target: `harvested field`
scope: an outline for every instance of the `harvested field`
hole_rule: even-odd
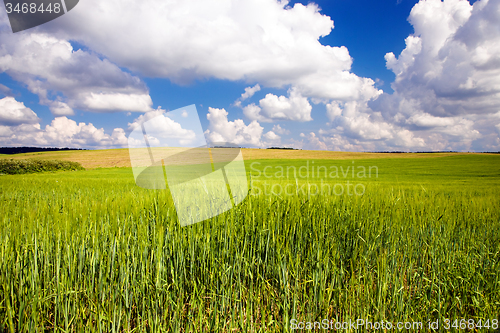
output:
[[[371,153],[347,152],[293,150],[253,149],[243,148],[242,153],[244,160],[283,159],[337,160],[356,159],[398,158],[430,158],[461,155],[473,155],[476,153]],[[30,153],[11,155],[0,155],[0,158],[26,159],[33,158],[48,160],[62,160],[78,162],[86,169],[121,167],[131,167],[129,153],[128,149],[111,149],[109,150],[64,151],[46,152]]]

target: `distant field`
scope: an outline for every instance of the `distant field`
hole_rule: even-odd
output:
[[[315,151],[299,150],[254,149],[253,149],[242,149],[242,153],[245,160],[270,159],[312,159],[324,160],[369,159],[392,158],[433,158],[449,156],[468,155],[476,155],[472,153],[424,153],[420,154],[408,153],[368,153],[346,152]],[[83,167],[92,169],[97,168],[120,167],[130,167],[130,159],[128,149],[114,149],[110,150],[65,151],[29,153],[10,155],[4,155],[0,154],[0,158],[8,158],[19,159],[34,158],[54,160],[66,160],[80,163]],[[494,154],[478,154],[481,155],[496,155]]]
[[[112,150],[98,150],[76,151],[64,151],[44,152],[28,153],[8,155],[0,155],[0,158],[15,159],[27,159],[31,158],[51,160],[55,160],[72,161],[80,163],[83,167],[92,169],[95,168],[120,167],[130,167],[130,159],[128,149],[114,149]]]
[[[255,150],[243,150],[251,189],[247,198],[233,210],[185,228],[180,228],[169,190],[147,190],[136,187],[131,168],[112,168],[128,164],[128,150],[23,154],[22,158],[35,157],[76,161],[90,169],[82,171],[0,176],[0,332],[58,331],[65,332],[291,332],[290,319],[313,322],[328,318],[333,324],[358,320],[423,323],[410,331],[427,332],[429,320],[481,320],[481,326],[466,330],[476,332],[495,331],[498,327],[500,305],[500,154],[380,154]]]

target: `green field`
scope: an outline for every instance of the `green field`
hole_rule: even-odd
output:
[[[423,331],[428,331],[428,321],[451,319],[481,321],[481,326],[466,329],[480,332],[497,330],[500,314],[500,155],[460,154],[434,157],[331,159],[316,160],[272,159],[246,160],[248,179],[253,184],[249,195],[237,208],[209,220],[180,228],[169,191],[147,190],[137,187],[130,168],[101,168],[79,171],[0,176],[0,331],[11,332],[277,332],[290,331],[291,320],[313,322],[325,319],[340,323],[362,319],[374,322],[423,322]],[[314,191],[322,186],[337,190],[337,194]],[[297,172],[308,163],[310,168],[306,178]],[[359,192],[347,192],[347,181]]]

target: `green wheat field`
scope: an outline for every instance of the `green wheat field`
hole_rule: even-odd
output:
[[[465,319],[489,324],[455,331],[494,331],[500,317],[500,154],[439,154],[421,157],[414,153],[399,159],[396,153],[384,158],[364,158],[362,154],[355,159],[250,159],[245,161],[250,190],[246,199],[234,209],[208,220],[186,227],[180,227],[169,190],[148,190],[136,187],[130,167],[116,167],[0,176],[0,332],[291,332],[291,321],[316,322],[327,319],[333,323],[359,319],[392,322],[422,322],[425,333],[429,321]]]

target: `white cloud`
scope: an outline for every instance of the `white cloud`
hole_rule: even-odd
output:
[[[86,124],[82,122],[78,124],[74,121],[65,117],[56,117],[51,124],[46,126],[44,136],[46,138],[53,142],[57,143],[58,145],[67,143],[88,144],[99,144],[106,138],[105,136],[104,129],[97,129],[92,123]]]
[[[75,51],[68,41],[46,34],[36,32],[15,34],[0,31],[0,39],[2,43],[0,50],[0,72],[5,72],[16,80],[24,83],[31,92],[39,96],[41,104],[48,106],[54,115],[72,115],[75,108],[99,112],[114,111],[135,111],[142,112],[151,110],[152,101],[145,85],[140,79],[124,72],[117,66],[106,59],[101,60],[96,54],[80,50]],[[51,100],[51,96],[55,94],[62,94],[64,99]]]
[[[385,55],[386,67],[391,70],[395,73],[397,77],[401,77],[401,76],[410,66],[414,64],[415,60],[415,56],[421,52],[422,48],[421,42],[421,38],[416,36],[408,36],[405,41],[406,47],[400,54],[399,58],[395,57],[394,53],[390,52]]]
[[[259,103],[260,107],[252,103],[244,108],[244,113],[249,119],[264,122],[271,122],[277,120],[310,121],[312,121],[311,114],[312,107],[306,97],[304,97],[295,89],[293,88],[288,91],[289,97],[282,96],[278,96],[271,94],[267,94],[264,99],[261,99]]]
[[[261,90],[261,88],[259,84],[254,85],[256,86],[251,87],[247,87],[245,88],[245,92],[241,94],[241,96],[234,104],[237,106],[241,106],[241,102],[246,100],[246,99],[250,98],[257,92]]]
[[[416,150],[426,147],[426,141],[422,138],[416,137],[414,133],[406,129],[397,129],[394,134],[392,142],[388,142],[386,150],[390,150],[390,148],[395,147],[399,148]]]
[[[88,124],[81,122],[77,124],[74,120],[69,119],[66,117],[57,117],[48,125],[42,130],[39,124],[31,125],[22,125],[9,127],[7,134],[2,139],[3,144],[7,146],[16,146],[20,145],[39,146],[87,148],[91,147],[98,148],[122,147],[127,144],[125,133],[123,129],[119,128],[114,129],[111,135],[105,133],[103,128],[99,129],[90,123]]]
[[[67,116],[74,115],[74,113],[73,109],[69,107],[66,103],[58,101],[54,101],[50,103],[50,110],[54,116]]]
[[[112,93],[96,93],[90,92],[85,98],[83,102],[88,108],[97,111],[115,110],[122,111],[133,111],[146,112],[151,110],[152,101],[150,96],[147,94],[134,94]]]
[[[87,148],[109,148],[128,147],[128,142],[125,130],[121,128],[115,128],[110,134],[106,133],[104,129],[95,127],[92,123],[77,122],[64,116],[53,119],[51,123],[42,128],[39,123],[39,119],[33,111],[11,97],[6,97],[0,100],[0,132],[1,144],[5,146],[41,146]],[[183,140],[191,140],[193,131],[181,129],[180,125],[166,117],[164,117],[169,123],[170,127],[167,133],[170,137],[174,136]],[[156,110],[153,112],[149,112],[137,118],[128,126],[131,128],[155,116],[163,114],[164,110]]]
[[[2,99],[0,99],[0,125],[8,125],[31,124],[38,123],[39,120],[35,112],[34,112],[29,108],[25,107],[24,103],[16,101],[14,97],[5,97]]]
[[[358,77],[350,72],[352,61],[347,48],[326,46],[319,43],[319,38],[329,34],[335,25],[329,16],[321,14],[317,5],[312,2],[306,6],[298,3],[288,7],[288,1],[262,0],[249,1],[231,0],[214,2],[201,0],[152,0],[147,3],[128,0],[113,0],[107,1],[90,0],[79,3],[79,9],[51,24],[40,28],[66,38],[77,40],[121,66],[146,76],[167,78],[177,83],[185,83],[197,79],[212,78],[235,81],[241,80],[269,87],[281,88],[294,85],[304,97],[348,100],[373,98],[379,94],[372,79]]]
[[[327,113],[327,117],[332,121],[337,117],[338,117],[342,115],[342,111],[341,104],[340,102],[335,102],[335,101],[326,105]]]
[[[278,134],[285,135],[289,135],[290,133],[290,131],[283,128],[278,124],[273,126],[272,131]]]
[[[207,114],[207,118],[210,124],[208,129],[205,133],[209,142],[226,142],[241,145],[245,145],[262,146],[261,137],[262,137],[263,129],[258,122],[254,120],[248,126],[240,119],[233,121],[228,121],[228,113],[225,109],[209,108],[209,113]]]
[[[500,2],[481,0],[471,6],[467,0],[429,0],[420,2],[412,9],[409,20],[415,28],[415,34],[407,38],[406,47],[397,59],[392,52],[386,55],[387,67],[396,74],[396,79],[392,86],[397,93],[398,98],[409,100],[415,99],[423,111],[435,116],[454,116],[458,115],[494,113],[500,109],[500,50]]]
[[[264,122],[269,122],[272,120],[267,119],[260,114],[261,110],[261,108],[253,103],[248,105],[243,108],[243,112],[248,119],[254,120],[258,120]]]
[[[142,75],[166,78],[178,83],[207,78],[247,82],[251,84],[235,103],[238,107],[262,88],[290,88],[286,97],[269,94],[258,103],[242,106],[244,113],[252,122],[247,125],[241,118],[230,122],[224,109],[209,109],[210,127],[206,135],[213,139],[262,146],[286,133],[278,124],[265,134],[259,123],[283,120],[312,121],[310,101],[326,104],[326,114],[331,123],[324,129],[301,136],[300,141],[293,141],[296,146],[341,150],[437,150],[500,149],[500,121],[492,116],[500,111],[500,1],[478,0],[472,7],[467,0],[422,0],[412,9],[409,19],[416,32],[406,38],[406,48],[397,56],[392,53],[386,55],[386,66],[396,74],[392,96],[375,89],[373,80],[350,73],[352,60],[346,47],[322,46],[318,39],[330,33],[334,21],[320,13],[315,4],[287,6],[287,2],[270,0],[209,2],[200,0],[170,1],[151,0],[148,4],[131,0],[87,1],[79,3],[80,10],[21,34],[0,33],[0,69],[26,85],[56,116],[71,115],[76,108],[101,112],[122,110],[148,112],[133,123],[138,123],[162,110],[151,110],[152,102],[145,84],[137,77],[122,71],[120,67]],[[38,120],[26,121],[30,113],[22,110],[20,118],[23,122],[0,127],[2,137],[34,132],[31,138],[49,140],[45,129],[36,128]],[[72,141],[86,133],[89,142],[102,135],[104,142],[114,142],[112,137],[84,123],[79,132],[70,136]],[[74,51],[67,40],[77,40],[93,51]],[[76,128],[68,118],[67,127]],[[5,13],[0,13],[5,23]]]
[[[185,129],[178,123],[173,120],[166,115],[160,115],[154,118],[154,122],[148,123],[148,127],[146,130],[149,135],[164,142],[168,142],[160,139],[179,139],[182,145],[185,145],[194,140],[196,136],[194,131]]]
[[[316,150],[327,150],[328,148],[325,142],[321,141],[320,138],[318,138],[314,132],[312,132],[306,137],[308,141],[308,142],[304,147],[305,149]]]
[[[353,101],[344,103],[335,101],[326,105],[327,113],[328,118],[331,120],[330,129],[319,131],[319,140],[325,143],[329,150],[372,151],[403,150],[409,150],[422,149],[425,145],[425,140],[409,130],[404,128],[398,124],[387,121],[382,117],[381,113],[369,108],[366,102],[362,103]],[[424,120],[420,118],[414,118],[415,122]]]
[[[245,92],[241,95],[241,100],[243,101],[251,97],[257,92],[261,90],[261,88],[259,84],[254,85],[256,86],[245,88]]]
[[[0,137],[8,137],[12,135],[13,133],[10,127],[6,126],[4,126],[0,125]]]
[[[264,139],[265,137],[266,139],[271,141],[275,141],[280,139],[280,136],[273,132],[274,131],[270,131],[268,132],[264,135]]]
[[[419,113],[417,114],[413,114],[410,118],[406,119],[406,123],[409,124],[416,125],[417,127],[428,128],[441,127],[446,126],[450,126],[454,124],[454,119],[447,117],[436,117],[426,113]]]
[[[355,117],[346,117],[342,118],[338,125],[339,129],[342,129],[343,133],[349,137],[355,138],[368,141],[369,140],[387,140],[393,138],[391,125],[384,122],[380,122],[372,121],[369,115],[362,113]]]
[[[264,146],[268,146],[279,145],[281,144],[281,137],[272,131],[269,131],[263,135],[264,142]]]
[[[328,150],[335,151],[373,151],[375,147],[372,143],[366,144],[368,143],[360,143],[355,140],[349,139],[340,134],[336,133],[331,133],[320,130],[318,134],[322,139],[327,146]]]
[[[332,126],[349,137],[365,140],[379,140],[390,139],[393,137],[391,131],[393,126],[377,118],[368,108],[365,103],[349,102],[345,103],[333,102],[327,105],[327,115],[332,121]]]
[[[132,123],[128,123],[128,131],[130,132],[132,131],[139,126],[148,121],[165,113],[165,110],[158,108],[158,109],[151,111],[145,113],[136,118]]]
[[[136,118],[133,122],[128,124],[128,131],[130,132],[137,127],[145,123],[148,122],[146,132],[147,131],[149,143],[153,146],[186,146],[193,142],[197,139],[196,134],[193,130],[183,128],[181,124],[171,119],[166,111],[161,109],[157,109],[146,113]],[[187,112],[184,110],[181,114],[182,118]],[[151,123],[147,121],[154,119]]]
[[[395,91],[393,95],[384,94],[377,99],[368,103],[371,109],[361,113],[370,113],[371,120],[380,124],[374,127],[385,128],[389,133],[382,146],[401,145],[408,148],[421,146],[426,149],[449,150],[485,150],[485,146],[496,151],[500,148],[494,119],[491,117],[500,110],[500,8],[500,1],[477,0],[472,7],[467,0],[421,0],[412,10],[409,19],[416,32],[406,38],[406,47],[397,58],[392,52],[386,55],[386,66],[396,74],[396,79],[391,85]],[[331,103],[326,109],[331,121],[341,116],[339,104]],[[340,123],[346,119],[334,121]]]
[[[407,124],[411,125],[409,129],[418,130],[431,130],[428,132],[439,133],[448,135],[450,139],[454,141],[458,140],[463,142],[467,141],[470,142],[481,137],[481,133],[475,128],[475,124],[478,120],[475,121],[462,116],[450,117],[438,117],[425,113],[417,113],[405,120]]]

